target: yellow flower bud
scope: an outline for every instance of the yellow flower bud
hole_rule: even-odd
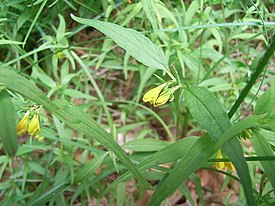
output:
[[[29,111],[27,111],[23,118],[20,120],[16,127],[17,136],[18,135],[20,136],[27,133],[28,127],[28,123]]]
[[[143,100],[144,102],[148,102],[154,106],[156,105],[156,103],[155,105],[156,101],[163,89],[167,84],[168,83],[164,83],[160,85],[159,86],[152,89],[145,93],[144,97],[143,95]]]
[[[223,162],[216,162],[215,161],[214,166],[217,170],[221,170],[225,167],[225,163]],[[219,159],[223,158],[222,153],[221,149],[220,151],[219,149],[216,156],[217,159]]]
[[[41,128],[40,130],[39,115],[37,114],[35,114],[30,122],[28,129],[28,133],[31,135],[35,135],[40,134]]]
[[[229,171],[233,172],[235,169],[234,165],[230,162],[226,162],[225,165],[229,170]]]
[[[159,94],[161,95],[158,97],[153,105],[155,107],[157,107],[165,104],[170,98],[171,92],[167,92],[163,94]]]
[[[217,170],[221,170],[225,168],[226,166],[229,170],[229,171],[233,172],[235,169],[234,164],[233,166],[232,162],[216,162],[215,161],[214,166]],[[220,159],[224,157],[221,150],[218,150],[216,157],[218,159]]]

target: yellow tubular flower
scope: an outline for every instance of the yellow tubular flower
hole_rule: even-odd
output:
[[[225,168],[225,166],[224,162],[216,162],[215,161],[214,166],[217,170],[221,170]]]
[[[158,97],[153,105],[155,107],[157,107],[165,104],[170,98],[171,92],[167,92],[163,94],[159,94],[161,95]]]
[[[146,92],[144,96],[143,95],[143,100],[144,102],[148,102],[153,105],[155,106],[157,104],[155,104],[159,96],[159,95],[163,89],[167,84],[168,83],[164,83],[160,85],[159,86],[152,89]]]
[[[226,162],[225,165],[229,170],[229,171],[233,172],[235,169],[234,165],[230,162]]]
[[[37,114],[35,114],[30,122],[28,129],[28,133],[31,135],[35,135],[40,134],[41,128],[40,130],[39,115]]]
[[[235,169],[234,164],[233,166],[232,162],[216,162],[215,161],[214,166],[217,170],[221,170],[225,168],[226,166],[229,170],[229,171],[233,172]],[[216,157],[218,159],[224,158],[223,157],[223,155],[221,150],[218,150]]]
[[[215,161],[214,166],[217,170],[221,170],[225,167],[225,163],[223,162],[216,162]],[[223,158],[221,150],[218,150],[216,157],[218,159],[219,159]]]
[[[23,118],[20,120],[16,127],[16,131],[18,136],[20,136],[24,134],[26,134],[26,133],[28,129],[28,123],[29,111],[27,111]]]

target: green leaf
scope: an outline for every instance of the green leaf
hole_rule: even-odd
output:
[[[124,204],[126,197],[127,199],[125,190],[126,188],[126,182],[121,182],[121,183],[117,185],[116,191],[117,195],[116,196],[117,202],[117,206],[122,206],[126,204]]]
[[[62,91],[62,94],[76,98],[82,98],[87,99],[96,100],[98,99],[90,95],[86,94],[74,89],[66,89]]]
[[[197,77],[199,81],[204,77],[205,73],[205,71],[200,62],[198,61],[199,57],[200,56],[196,56],[191,53],[184,53],[182,56],[182,58],[187,67],[189,68],[194,79],[197,79]]]
[[[19,44],[24,44],[21,42],[10,40],[1,39],[0,41],[0,45],[6,45]]]
[[[254,33],[239,33],[241,34],[237,34],[230,37],[230,40],[235,39],[241,39],[245,40],[250,38],[254,36],[256,34]],[[267,42],[264,35],[261,35],[257,37],[254,39],[262,40],[267,46]]]
[[[130,22],[131,20],[135,18],[142,8],[142,4],[143,3],[139,2],[135,4],[133,9],[130,10],[132,11],[128,13],[126,18],[124,18],[124,20],[121,24],[121,26],[123,26]]]
[[[260,114],[272,112],[274,111],[275,113],[275,79],[274,79],[271,84],[269,89],[258,99],[255,109],[255,114]]]
[[[66,181],[54,187],[50,190],[43,194],[38,198],[33,201],[30,202],[26,205],[33,206],[38,206],[45,205],[48,201],[53,199],[61,194],[65,189],[69,187],[69,181]]]
[[[255,151],[258,157],[259,156],[274,156],[274,152],[272,150],[270,145],[265,138],[261,133],[255,132],[253,135],[253,143]],[[270,182],[273,188],[274,190],[275,188],[275,162],[273,161],[260,161]]]
[[[79,110],[79,109],[65,101],[60,100],[60,101],[51,102],[42,91],[32,84],[26,79],[13,71],[5,68],[0,68],[0,83],[7,87],[7,88],[16,92],[24,96],[30,100],[35,102],[40,105],[43,105],[44,108],[51,112],[59,119],[69,126],[79,131],[84,133],[88,138],[93,138],[107,148],[113,152],[120,159],[123,164],[129,168],[140,182],[144,186],[151,189],[152,187],[145,179],[140,173],[132,162],[122,149],[114,140],[112,136],[108,133],[101,127],[87,114]],[[15,85],[14,80],[17,80]]]
[[[149,39],[142,34],[132,29],[125,28],[115,24],[92,19],[86,19],[77,17],[72,14],[71,15],[72,18],[79,23],[94,27],[109,37],[119,46],[126,50],[129,54],[140,62],[149,67],[154,68],[161,69],[166,71],[168,67],[167,63],[166,58],[162,50]]]
[[[170,142],[157,140],[146,138],[148,139],[138,139],[128,142],[123,145],[124,148],[134,151],[148,151],[146,152],[153,151],[157,151],[161,149],[170,144]]]
[[[48,86],[49,88],[53,88],[56,87],[56,82],[50,77],[41,69],[37,67],[33,68],[33,74],[31,74],[35,77],[39,78],[41,81],[42,82]]]
[[[0,171],[0,179],[2,179],[2,176],[7,166],[10,161],[10,157],[9,156],[5,156],[3,155],[1,156],[0,157],[0,166],[1,164]],[[3,190],[3,184],[5,183],[1,182],[0,190]]]
[[[188,26],[189,25],[190,25],[193,18],[195,14],[195,13],[199,11],[199,4],[197,0],[194,1],[193,0],[185,14],[184,23],[184,25]]]
[[[232,126],[226,112],[216,97],[210,92],[207,89],[199,87],[189,87],[185,92],[185,97],[187,106],[190,112],[193,117],[199,124],[203,128],[207,130],[209,135],[216,141],[222,136],[224,132]],[[233,163],[237,171],[239,177],[242,184],[248,205],[255,205],[252,189],[251,180],[250,178],[247,164],[243,154],[243,150],[237,137],[233,137],[232,139],[225,144],[222,148],[226,154]]]
[[[154,31],[156,31],[158,28],[157,20],[154,8],[154,1],[148,0],[142,0],[141,3],[142,1],[143,10],[145,11],[146,15],[152,26]]]
[[[3,148],[8,155],[11,156],[15,154],[17,150],[19,145],[18,140],[16,134],[15,115],[15,111],[13,103],[12,104],[11,98],[9,94],[6,90],[0,90],[0,138],[3,144]]]
[[[106,152],[105,154],[99,157],[97,157],[93,159],[87,163],[84,164],[75,175],[74,180],[75,184],[76,183],[83,181],[90,176],[99,168],[102,163],[104,159],[107,154]]]

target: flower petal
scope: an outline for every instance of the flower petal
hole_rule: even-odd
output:
[[[216,162],[215,161],[214,166],[217,170],[223,170],[221,169],[225,168],[225,163],[223,162]],[[220,150],[218,150],[216,157],[218,159],[219,159],[223,158],[222,151]]]
[[[39,134],[41,130],[40,127],[39,119],[39,115],[35,114],[32,119],[30,123],[28,128],[28,132],[30,135],[34,135]]]
[[[235,169],[234,164],[233,166],[232,162],[226,162],[225,165],[229,170],[229,171],[233,172]]]
[[[164,83],[160,85],[159,86],[152,89],[146,92],[144,96],[143,97],[143,101],[146,102],[151,102],[149,103],[154,104],[157,99],[159,95],[163,89],[167,84],[168,83]]]
[[[28,127],[28,123],[29,111],[27,111],[23,118],[20,120],[16,127],[16,129],[17,135],[22,136],[20,135],[26,134]]]
[[[171,93],[172,92],[167,92],[163,94],[162,94],[158,97],[153,105],[155,107],[157,107],[163,105],[170,99]]]
[[[215,161],[214,166],[217,170],[221,170],[225,168],[225,163],[223,162],[216,162]]]

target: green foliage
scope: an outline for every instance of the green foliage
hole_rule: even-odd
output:
[[[95,20],[85,19],[81,18],[71,15],[72,18],[79,23],[91,26],[97,29],[114,40],[115,43],[126,50],[130,55],[145,65],[150,68],[153,68],[167,70],[167,65],[165,57],[162,50],[156,45],[151,42],[148,38],[134,30],[125,28],[111,23]]]
[[[274,4],[270,1],[214,1],[210,0],[178,1],[174,0],[164,1],[155,0],[129,1],[43,1],[5,0],[0,2],[0,199],[0,205],[98,205],[132,205],[147,199],[144,205],[176,205],[184,199],[187,204],[209,205],[214,202],[226,205],[274,205],[274,200],[275,103],[274,60],[275,39],[274,34]],[[208,199],[207,191],[216,196],[220,195],[215,188],[204,184],[209,178],[221,187],[220,191],[227,194],[217,201]],[[220,161],[233,162],[236,172],[215,169],[212,165]],[[162,106],[155,108],[139,100],[149,90],[152,98],[159,101]],[[23,130],[16,135],[16,124],[27,116]],[[223,183],[218,182],[218,173],[226,177]],[[222,148],[223,159],[216,158],[216,154]],[[29,128],[37,129],[38,133],[30,135]],[[31,121],[35,116],[39,123]]]
[[[1,124],[0,131],[0,138],[3,144],[3,147],[5,151],[9,156],[13,156],[16,152],[19,146],[18,141],[16,136],[15,121],[15,113],[14,106],[11,100],[11,98],[9,94],[6,90],[0,90],[0,126]]]

